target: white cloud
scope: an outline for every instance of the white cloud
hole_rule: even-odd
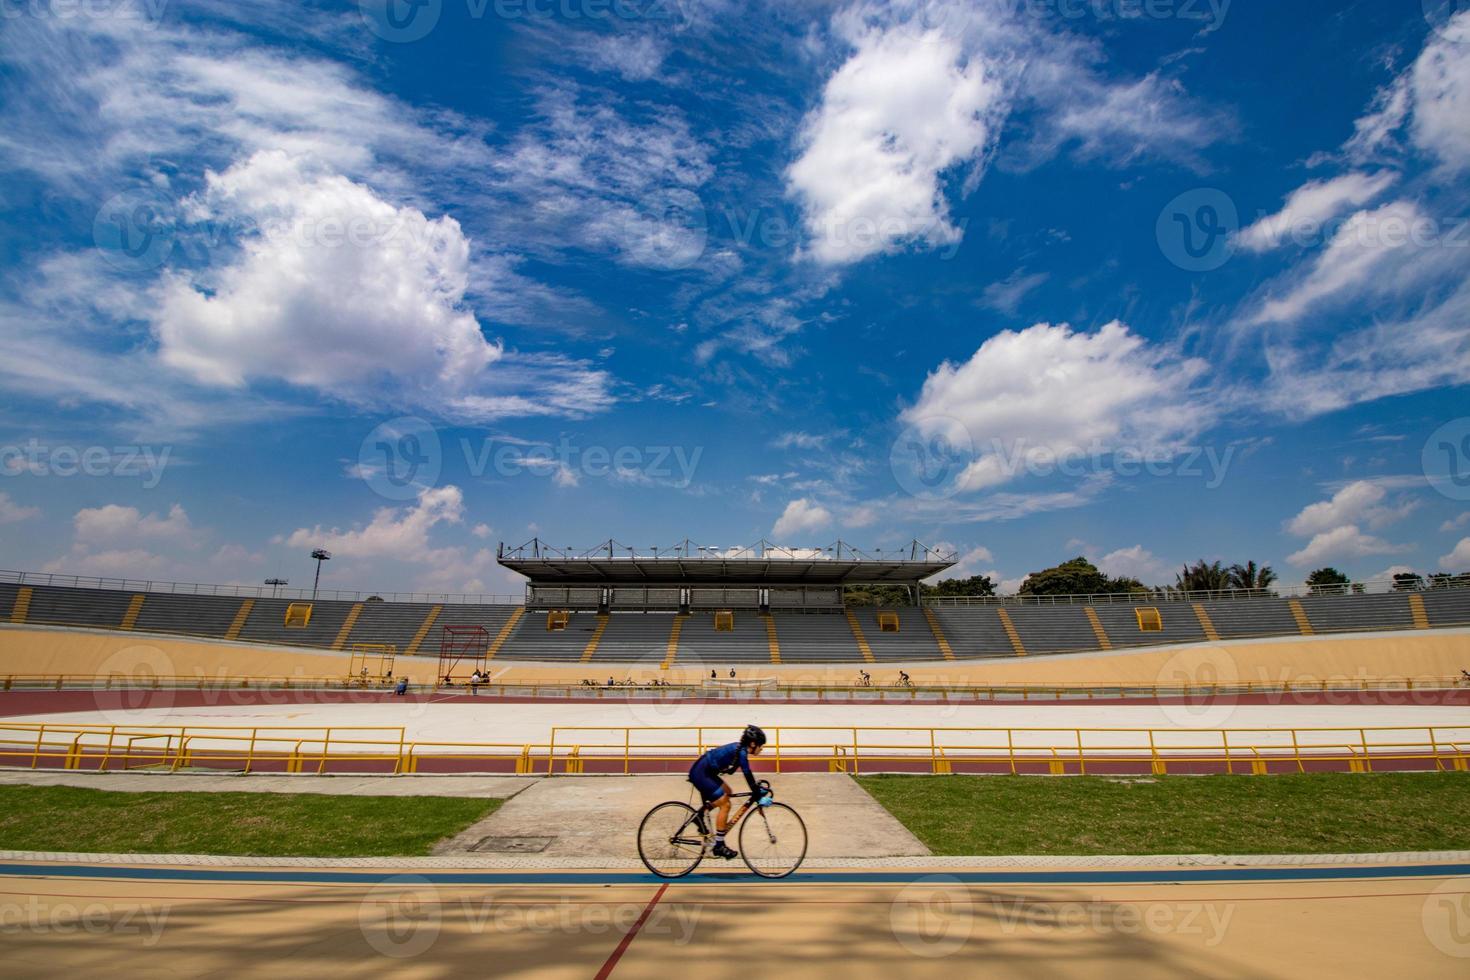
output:
[[[1155,585],[1167,581],[1173,568],[1164,562],[1141,545],[1135,545],[1128,548],[1118,549],[1107,554],[1096,561],[1097,567],[1108,576],[1116,578],[1134,578],[1148,585]]]
[[[1470,537],[1465,537],[1460,540],[1451,552],[1439,558],[1439,565],[1442,570],[1453,572],[1461,572],[1470,571]]]
[[[880,516],[877,508],[865,505],[858,505],[847,510],[842,514],[841,521],[844,527],[855,528],[863,528],[876,524]]]
[[[1004,280],[992,283],[983,291],[981,303],[985,306],[1007,314],[1015,314],[1022,301],[1028,294],[1046,282],[1050,277],[1049,273],[1026,274],[1025,268],[1017,270]]]
[[[405,560],[426,560],[420,557],[430,550],[429,533],[437,524],[459,524],[463,514],[463,494],[457,486],[448,485],[423,489],[414,503],[403,508],[383,507],[375,512],[369,524],[348,530],[325,529],[319,525],[310,529],[300,528],[290,534],[284,543],[293,548],[324,548],[343,558],[397,558]]]
[[[164,278],[154,327],[161,360],[205,384],[238,388],[254,380],[281,380],[352,402],[382,401],[480,420],[505,414],[539,414],[534,407],[493,391],[500,379],[491,369],[505,356],[502,346],[488,342],[464,300],[471,274],[470,243],[453,218],[430,219],[415,208],[394,206],[365,186],[281,152],[262,152],[222,173],[208,175],[206,190],[188,202],[193,220],[250,229],[234,262]],[[606,398],[603,372],[587,371],[582,380],[590,387],[563,400],[563,409],[580,402],[590,409]]]
[[[827,509],[806,497],[790,501],[773,526],[771,533],[772,538],[779,540],[793,536],[818,530],[831,524],[833,514]]]
[[[22,506],[14,502],[7,493],[0,492],[0,524],[11,523],[16,523],[34,518],[41,514],[40,508],[31,506]]]
[[[168,559],[143,549],[106,550],[94,553],[79,547],[71,553],[43,565],[42,572],[127,578],[160,578],[171,565]]]
[[[164,517],[155,513],[143,514],[135,507],[112,504],[78,511],[74,518],[75,542],[88,545],[147,539],[182,544],[194,544],[200,539],[201,532],[193,526],[184,508],[176,502]]]
[[[959,41],[933,31],[920,34],[866,27],[848,37],[854,53],[826,82],[820,105],[802,125],[801,154],[787,172],[788,191],[801,202],[810,255],[823,264],[847,264],[910,244],[932,247],[958,242],[963,232],[951,223],[940,181],[941,174],[958,164],[974,160],[994,137],[994,126],[1004,111],[1002,86],[979,56],[967,55]]]
[[[784,433],[772,441],[772,447],[780,449],[786,449],[797,448],[807,450],[819,450],[824,448],[828,437],[826,436],[797,431]]]
[[[1440,533],[1449,533],[1470,526],[1470,511],[1466,511],[1454,518],[1446,520],[1439,528]]]
[[[1395,545],[1376,537],[1363,533],[1356,525],[1345,525],[1315,534],[1304,548],[1287,556],[1288,563],[1298,566],[1316,565],[1377,555],[1401,553],[1411,550],[1408,546]]]
[[[1325,223],[1369,202],[1398,180],[1398,174],[1386,170],[1373,174],[1354,172],[1333,179],[1310,182],[1293,191],[1279,212],[1261,219],[1238,233],[1235,240],[1238,247],[1254,252],[1263,252],[1291,243],[1294,236],[1319,237]]]
[[[1416,61],[1411,71],[1413,98],[1412,139],[1418,147],[1436,157],[1445,170],[1455,173],[1470,169],[1470,10],[1465,10],[1444,25]]]
[[[1206,372],[1203,361],[1184,358],[1165,348],[1154,347],[1116,320],[1094,333],[1075,332],[1067,325],[1038,324],[1021,332],[1006,331],[988,339],[965,364],[943,363],[927,377],[916,404],[902,412],[901,421],[917,428],[922,436],[952,435],[957,423],[971,438],[975,454],[960,481],[963,489],[976,490],[1009,482],[1022,473],[1026,464],[1067,452],[1108,453],[1124,447],[1141,452],[1160,453],[1197,434],[1211,421],[1212,411],[1192,386]]]
[[[480,523],[474,526],[471,532],[475,537],[483,540],[488,538],[491,534],[492,530],[488,524]]]
[[[1387,494],[1383,487],[1372,481],[1354,481],[1336,492],[1330,499],[1308,505],[1285,525],[1287,531],[1296,535],[1306,537],[1346,525],[1365,524],[1375,530],[1389,525],[1408,515],[1417,506],[1413,500],[1404,500],[1393,506],[1384,506]]]
[[[1412,201],[1394,201],[1370,211],[1359,211],[1346,220],[1304,274],[1292,281],[1284,294],[1266,299],[1250,322],[1257,324],[1295,321],[1317,307],[1367,294],[1403,291],[1435,269],[1436,264],[1420,261],[1436,223]]]
[[[994,557],[991,551],[983,546],[976,546],[959,554],[955,564],[935,579],[964,579],[980,575],[989,575],[993,581],[999,582],[1001,576],[993,569]],[[935,546],[937,551],[959,550],[947,543],[942,543]]]

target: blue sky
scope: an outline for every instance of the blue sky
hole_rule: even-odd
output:
[[[367,0],[335,3],[100,0],[89,7],[40,0],[0,4],[0,567],[93,575],[251,583],[275,574],[306,582],[313,546],[335,552],[326,578],[345,588],[511,592],[519,585],[493,562],[496,541],[747,544],[901,546],[912,538],[956,549],[963,573],[988,573],[1012,589],[1026,573],[1078,554],[1157,584],[1194,558],[1267,562],[1290,582],[1327,563],[1365,579],[1397,569],[1470,571],[1470,17],[1450,0],[1274,3],[1191,0],[861,0],[770,4],[721,0]]]

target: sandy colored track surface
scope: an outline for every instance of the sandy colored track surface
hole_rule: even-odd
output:
[[[1203,728],[1278,729],[1321,727],[1470,726],[1470,705],[1274,705],[1206,703],[1196,705],[992,704],[975,705],[739,704],[594,702],[586,703],[468,703],[457,699],[450,703],[388,701],[364,704],[181,705],[133,710],[126,708],[12,716],[5,722],[77,725],[187,726],[267,726],[289,728],[403,726],[409,741],[519,743],[547,743],[554,728],[585,726],[710,728],[710,739],[733,738],[750,721],[769,729],[785,726],[821,726],[914,729],[913,735],[895,737],[892,743],[928,747],[928,728],[1039,728],[1068,731],[1074,728]],[[560,737],[559,744],[604,743],[612,734],[606,730]],[[1050,745],[1050,738],[1038,737],[1033,744]]]
[[[1000,879],[969,872],[833,877],[772,883],[707,879],[666,885],[625,875],[448,874],[295,876],[275,870],[259,881],[227,880],[228,871],[162,869],[68,868],[84,877],[51,877],[62,866],[0,867],[0,916],[6,976],[39,977],[83,971],[119,976],[297,976],[324,971],[333,976],[447,977],[459,974],[532,977],[766,976],[946,977],[1106,977],[1465,976],[1470,951],[1470,880],[1429,869],[1304,869],[1265,869],[1295,876],[1273,881],[1249,868],[1214,872],[1236,880],[1178,882],[1185,874],[1163,871],[1122,884],[1102,872],[1060,885],[1042,873]]]

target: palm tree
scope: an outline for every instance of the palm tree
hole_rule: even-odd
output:
[[[1236,564],[1231,566],[1228,572],[1231,585],[1235,589],[1258,591],[1266,591],[1273,582],[1277,580],[1277,575],[1270,566],[1262,566],[1258,567],[1254,561],[1249,561],[1244,565]]]
[[[1176,589],[1184,592],[1207,591],[1224,591],[1232,588],[1230,572],[1225,569],[1221,562],[1208,563],[1201,559],[1191,566],[1186,566],[1176,577]]]

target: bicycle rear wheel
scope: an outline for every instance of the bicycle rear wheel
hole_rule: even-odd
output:
[[[689,874],[701,862],[704,855],[704,842],[695,822],[696,811],[686,803],[671,801],[657,805],[646,814],[640,825],[638,835],[638,848],[641,860],[650,871],[662,877],[675,878]]]
[[[807,832],[803,822],[795,810],[782,803],[774,803],[766,807],[757,807],[742,821],[740,829],[740,850],[742,858],[753,873],[768,878],[783,878],[794,872],[804,860],[807,848]]]

